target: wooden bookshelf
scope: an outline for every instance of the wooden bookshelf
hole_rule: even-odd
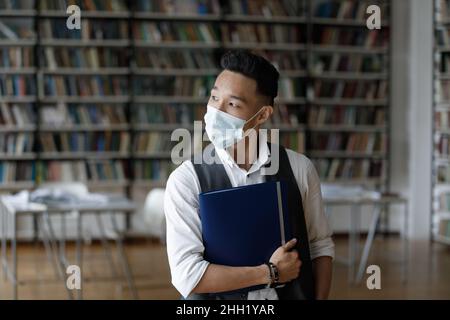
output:
[[[450,100],[446,92],[449,84],[447,82],[450,77],[450,72],[448,62],[450,54],[447,32],[449,26],[448,24],[450,16],[448,11],[449,1],[434,0],[434,33],[433,78],[433,112],[434,116],[433,129],[434,150],[433,154],[432,191],[432,200],[431,238],[436,242],[448,245],[450,244],[450,209],[445,200],[450,194],[450,177],[448,171],[450,167],[450,154],[447,149],[448,145],[447,141],[450,136],[450,126],[447,120],[450,109]],[[444,224],[448,225],[447,229]]]
[[[36,111],[48,106],[64,105],[71,107],[108,105],[112,108],[125,108],[125,121],[106,123],[67,121],[54,124],[44,123],[37,111],[36,123],[20,127],[0,126],[0,132],[30,132],[36,135],[33,156],[25,154],[25,160],[38,162],[41,172],[45,172],[46,166],[58,161],[78,166],[80,161],[85,161],[86,167],[92,159],[108,161],[108,166],[124,162],[125,177],[117,181],[87,181],[90,187],[110,188],[121,186],[127,193],[133,188],[149,188],[164,186],[166,176],[173,167],[164,166],[170,159],[170,150],[154,150],[150,152],[135,149],[136,140],[143,135],[153,133],[166,134],[177,128],[193,129],[192,120],[202,120],[201,108],[208,100],[208,81],[220,72],[217,58],[223,50],[243,48],[261,53],[277,64],[281,74],[280,93],[276,101],[276,109],[284,111],[267,128],[279,128],[284,140],[322,165],[338,161],[342,171],[353,161],[360,167],[379,173],[345,177],[335,176],[329,179],[325,169],[321,180],[345,185],[362,184],[374,189],[385,191],[388,185],[389,119],[390,98],[387,84],[385,94],[376,95],[383,83],[390,84],[389,51],[389,0],[375,1],[382,4],[383,18],[382,28],[375,37],[364,38],[364,43],[339,42],[322,40],[331,29],[354,34],[368,32],[360,8],[356,16],[350,16],[333,1],[315,0],[291,1],[291,8],[238,8],[227,2],[210,0],[200,14],[193,9],[180,12],[152,11],[147,1],[122,1],[126,6],[125,10],[83,10],[83,20],[93,26],[122,30],[116,35],[104,29],[99,38],[82,34],[74,36],[50,29],[67,15],[65,11],[48,5],[48,0],[36,1],[33,9],[0,9],[0,17],[34,19],[34,32],[37,38],[16,40],[0,39],[0,47],[32,48],[35,53],[35,64],[24,67],[0,66],[0,76],[32,76],[36,78],[37,92],[33,95],[18,96],[0,95],[0,103],[15,104],[34,104]],[[127,132],[130,136],[129,149],[125,152],[106,151],[102,152],[43,152],[38,138],[43,134],[82,134]],[[126,89],[110,94],[97,94],[87,95],[77,92],[48,94],[50,83],[58,79],[80,78],[84,81],[74,83],[78,86],[95,78],[108,79],[124,79]],[[363,140],[367,137],[383,135],[385,150],[352,151],[343,141],[340,148],[329,150],[313,145],[311,139],[317,133],[335,137],[341,134],[346,140],[355,134]],[[182,79],[203,79],[203,94],[182,94],[167,87]],[[341,115],[326,111],[322,121],[308,121],[308,115],[321,108],[342,109],[347,118],[338,120]],[[319,86],[342,87],[346,90],[360,92],[360,95],[323,94]],[[141,33],[146,28],[160,31],[162,38],[147,38],[153,35]],[[153,106],[170,113],[174,118],[168,119],[154,110],[142,111]],[[1,190],[17,190],[9,181],[0,185]],[[182,28],[196,30],[201,36],[184,35]],[[172,79],[159,90],[151,89],[164,79]],[[328,11],[318,7],[328,2],[338,7]],[[174,30],[173,39],[168,40],[163,37],[166,29]],[[437,48],[441,52],[450,51],[450,44]],[[266,30],[268,34],[261,33],[258,38],[255,30]],[[24,161],[14,156],[7,161]],[[368,86],[351,88],[355,83]],[[145,116],[146,121],[140,121],[141,111]],[[163,166],[163,177],[157,172]],[[373,122],[377,115],[382,122]],[[236,32],[233,37],[225,32]],[[442,74],[440,79],[446,79],[447,74]]]

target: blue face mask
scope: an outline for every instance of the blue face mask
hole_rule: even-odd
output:
[[[225,149],[242,140],[245,136],[243,129],[246,123],[247,123],[253,119],[261,112],[262,108],[257,112],[250,119],[246,120],[241,119],[219,110],[218,109],[208,105],[207,107],[207,111],[204,118],[206,126],[205,128],[210,140],[216,148]]]

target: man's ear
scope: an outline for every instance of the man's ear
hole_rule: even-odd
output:
[[[262,123],[268,120],[272,114],[274,110],[273,111],[273,106],[269,105],[266,105],[262,107],[264,108],[264,109],[258,117],[258,122],[261,123]]]

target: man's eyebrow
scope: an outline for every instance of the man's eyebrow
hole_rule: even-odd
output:
[[[239,100],[245,103],[246,103],[246,99],[245,98],[232,95],[230,97],[234,99]]]

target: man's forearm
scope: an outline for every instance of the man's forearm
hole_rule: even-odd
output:
[[[193,290],[193,293],[211,293],[229,291],[248,287],[258,285],[269,283],[269,269],[264,265],[253,267],[233,267],[214,264],[210,264],[207,268],[200,281]]]
[[[315,282],[316,299],[320,300],[327,299],[329,294],[331,284],[332,274],[332,258],[328,256],[322,256],[317,258],[312,261],[313,265],[313,270]]]

